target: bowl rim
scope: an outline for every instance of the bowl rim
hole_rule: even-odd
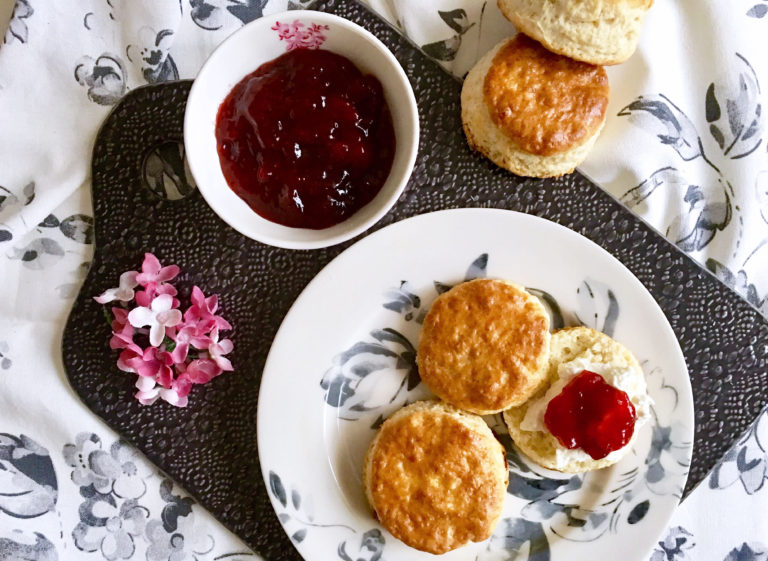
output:
[[[188,95],[184,118],[183,139],[188,164],[198,190],[208,205],[221,220],[246,237],[273,246],[288,249],[317,249],[336,245],[355,237],[372,227],[396,204],[403,192],[412,174],[419,148],[420,124],[417,104],[412,86],[403,68],[394,55],[376,36],[356,23],[336,15],[313,10],[287,10],[263,16],[241,27],[219,44],[208,57],[195,78]],[[263,31],[262,27],[272,24],[281,18],[312,19],[314,23],[331,24],[346,29],[371,44],[392,69],[399,83],[395,88],[404,92],[406,104],[402,115],[411,123],[407,126],[413,133],[402,138],[396,136],[395,159],[401,150],[406,153],[403,165],[397,169],[393,166],[387,179],[397,182],[389,195],[379,203],[370,217],[352,228],[345,228],[333,235],[322,236],[322,232],[343,225],[376,201],[383,189],[367,204],[338,224],[325,229],[293,228],[269,221],[280,229],[311,232],[318,235],[313,239],[290,239],[237,225],[228,219],[225,206],[214,194],[220,187],[197,180],[204,175],[196,172],[204,163],[194,158],[196,150],[190,149],[192,124],[203,117],[195,109],[202,101],[198,102],[203,83],[208,75],[217,76],[213,69],[218,64],[221,53],[226,51],[227,46],[246,34]],[[254,66],[253,71],[265,61]],[[375,71],[369,72],[375,75],[379,77]],[[229,187],[224,178],[224,186]],[[217,153],[216,162],[220,165]]]

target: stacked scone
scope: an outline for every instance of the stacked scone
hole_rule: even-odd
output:
[[[649,405],[642,369],[628,350],[602,333],[584,327],[561,329],[550,335],[549,315],[538,299],[520,286],[501,280],[480,279],[460,284],[438,297],[424,320],[416,359],[422,380],[441,400],[417,402],[401,409],[383,423],[370,446],[365,461],[363,478],[367,497],[380,523],[408,546],[435,554],[444,553],[470,542],[486,540],[492,534],[502,512],[508,479],[505,451],[480,415],[503,412],[511,437],[522,450],[542,466],[572,473],[605,467],[618,461],[632,445],[638,426],[647,418]]]
[[[604,126],[609,97],[608,77],[602,65],[622,63],[633,53],[637,45],[645,16],[653,0],[551,0],[544,2],[529,0],[498,0],[500,11],[521,31],[516,37],[502,41],[481,59],[467,75],[461,94],[462,122],[469,145],[500,166],[520,175],[536,177],[552,177],[569,173],[584,160]]]

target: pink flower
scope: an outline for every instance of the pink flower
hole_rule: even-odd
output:
[[[137,276],[138,274],[135,270],[122,273],[119,280],[119,287],[108,289],[99,296],[93,298],[97,303],[104,304],[115,300],[127,302],[134,298],[134,288],[138,285]]]
[[[194,285],[191,296],[191,300],[193,304],[184,314],[184,318],[187,323],[197,323],[200,330],[204,331],[209,331],[215,327],[222,329],[231,329],[231,326],[223,317],[214,315],[218,308],[218,298],[216,294],[206,298],[201,289]]]
[[[218,328],[214,328],[211,333],[211,342],[208,348],[208,351],[211,358],[222,371],[232,371],[233,367],[230,361],[222,355],[227,354],[233,350],[233,344],[231,340],[225,339],[219,342],[218,339]]]
[[[177,325],[182,319],[182,315],[180,311],[176,309],[172,309],[173,301],[172,296],[165,294],[161,294],[151,301],[150,307],[140,306],[131,310],[128,315],[128,319],[131,325],[135,327],[139,327],[150,326],[150,344],[155,347],[161,345],[165,336],[165,328]]]
[[[142,265],[142,271],[136,277],[136,281],[140,284],[145,287],[152,283],[162,283],[174,279],[179,273],[179,267],[175,265],[171,265],[166,267],[162,267],[158,259],[151,253],[145,253],[144,261]]]
[[[179,375],[173,383],[171,389],[177,393],[180,398],[186,398],[189,394],[193,385],[193,381],[191,379],[188,373],[186,371],[179,373]]]
[[[167,402],[172,405],[178,407],[186,407],[188,403],[188,397],[179,395],[178,391],[175,389],[160,389],[160,397]]]
[[[111,310],[114,316],[111,326],[113,332],[119,332],[123,330],[126,325],[129,325],[128,318],[128,310],[122,308],[116,307],[112,307]]]
[[[135,294],[135,298],[138,305],[146,307],[149,307],[151,302],[157,295],[166,294],[176,297],[177,293],[176,288],[170,284],[149,283],[146,287],[144,291],[137,291]],[[173,297],[173,308],[178,308],[180,304],[179,300]]]
[[[124,372],[137,373],[136,366],[140,366],[140,363],[143,362],[143,350],[135,344],[134,346],[128,347],[123,350],[119,356],[117,363],[117,367]],[[141,362],[136,362],[137,358]]]
[[[148,377],[157,381],[164,387],[170,387],[173,380],[173,371],[170,367],[174,364],[169,352],[159,350],[155,347],[149,347],[139,354],[128,349],[121,354],[120,360],[127,368],[120,369],[130,372],[134,372],[141,377]]]
[[[188,396],[191,390],[193,384],[186,373],[187,372],[182,372],[173,383],[170,388],[164,388],[159,390],[159,394],[161,398],[170,404],[179,407],[186,407],[188,403]]]
[[[178,364],[182,363],[186,360],[190,344],[195,348],[199,350],[207,349],[211,342],[211,338],[201,333],[198,324],[190,323],[186,323],[171,337],[176,342],[176,346],[172,353],[173,361]]]
[[[128,321],[128,311],[124,309],[113,307],[112,310],[115,318],[111,324],[113,331],[109,344],[111,349],[124,349],[129,348],[137,352],[141,353],[141,349],[133,342],[134,329]]]
[[[222,369],[213,360],[205,358],[201,358],[190,362],[186,367],[186,373],[189,380],[195,384],[205,384],[215,377],[222,373]]]
[[[135,301],[136,307],[130,310],[125,306],[112,308],[113,319],[111,323],[112,333],[109,343],[111,348],[120,350],[117,366],[120,370],[137,374],[135,398],[142,404],[149,405],[160,399],[180,408],[188,405],[188,397],[194,385],[207,383],[225,371],[234,370],[226,355],[234,349],[230,339],[219,340],[219,330],[231,329],[230,323],[216,313],[218,309],[218,297],[214,295],[206,297],[198,286],[193,287],[190,306],[182,316],[176,288],[167,282],[178,276],[179,268],[174,265],[163,267],[154,255],[146,252],[141,272],[130,271],[121,275],[119,288],[110,289],[94,299],[101,303],[117,300],[124,302]],[[300,22],[294,22],[286,31],[296,34],[296,38],[313,39],[323,34],[319,25],[304,29]],[[143,350],[134,340],[137,333],[144,334],[148,333],[150,346]],[[175,344],[165,346],[166,337],[172,339]],[[195,349],[195,355],[189,356],[191,348]],[[133,290],[140,284],[143,290]]]
[[[152,405],[160,396],[160,389],[153,378],[145,377],[139,377],[136,382],[135,387],[139,390],[135,395],[136,399],[143,405]]]

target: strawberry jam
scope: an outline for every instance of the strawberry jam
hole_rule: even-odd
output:
[[[598,374],[585,370],[576,376],[563,388],[562,392],[549,402],[545,415],[546,426],[562,445],[569,449],[581,448],[594,459],[600,459],[626,445],[632,437],[636,419],[635,407],[625,392],[610,385]]]
[[[321,229],[340,223],[373,199],[388,178],[394,157],[395,139],[391,116],[380,83],[375,77],[362,74],[349,59],[325,50],[296,49],[262,65],[236,85],[219,108],[216,123],[217,150],[225,179],[232,190],[263,218],[286,226]]]

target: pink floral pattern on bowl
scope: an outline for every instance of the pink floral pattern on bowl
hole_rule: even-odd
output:
[[[329,26],[313,23],[308,26],[298,19],[290,23],[275,22],[271,29],[277,31],[280,40],[286,41],[286,51],[302,48],[317,49],[325,42],[326,36],[324,32],[329,30]]]

